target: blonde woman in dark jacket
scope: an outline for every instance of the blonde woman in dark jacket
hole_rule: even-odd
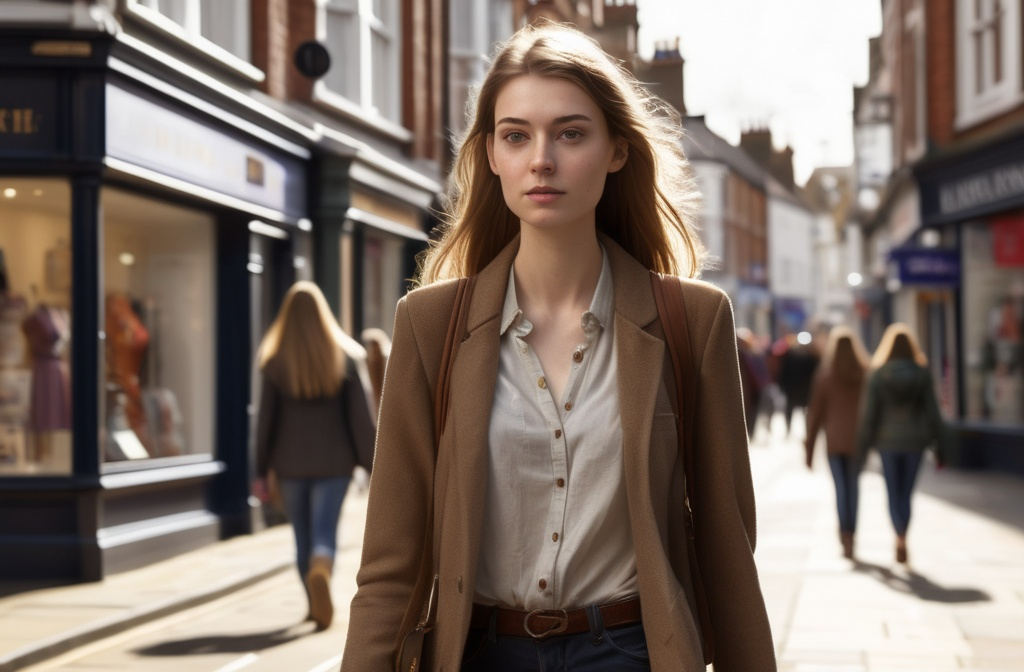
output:
[[[815,375],[811,390],[807,419],[807,433],[805,443],[807,468],[811,468],[815,444],[820,428],[825,430],[828,462],[834,481],[841,542],[844,557],[852,559],[857,519],[859,464],[856,441],[858,410],[865,384],[869,358],[862,344],[853,331],[844,325],[831,329],[823,360]]]
[[[369,471],[372,467],[374,434],[368,403],[353,357],[344,350],[354,342],[345,337],[317,285],[301,280],[288,291],[276,318],[260,345],[259,364],[263,377],[256,436],[258,489],[267,490],[265,479],[273,470],[295,537],[297,566],[309,598],[309,618],[322,630],[329,626],[333,617],[330,583],[337,543],[337,530],[342,503],[357,463]]]
[[[926,358],[906,324],[894,323],[888,327],[872,359],[870,376],[860,424],[858,451],[863,460],[870,448],[875,447],[880,453],[888,495],[890,517],[896,534],[896,561],[907,563],[906,536],[911,514],[911,496],[925,448],[933,447],[939,466],[943,464],[949,436],[938,406],[932,375],[926,364]]]

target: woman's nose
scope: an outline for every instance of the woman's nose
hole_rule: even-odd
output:
[[[550,143],[542,141],[535,144],[531,163],[531,172],[548,174],[554,172],[554,160]]]

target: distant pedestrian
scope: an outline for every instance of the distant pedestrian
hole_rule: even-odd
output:
[[[805,409],[809,401],[811,383],[820,359],[810,342],[801,343],[798,336],[790,334],[786,338],[786,345],[779,358],[778,385],[785,397],[785,419],[787,436],[791,430],[793,412],[798,408]]]
[[[805,441],[807,467],[811,468],[816,440],[820,429],[825,429],[828,462],[834,481],[841,543],[844,557],[852,559],[857,519],[860,463],[857,458],[857,431],[858,411],[866,382],[869,357],[861,342],[852,330],[844,326],[837,326],[830,331],[824,357],[813,379],[807,415],[807,433]]]
[[[370,403],[372,417],[376,420],[383,388],[384,376],[391,349],[391,341],[388,335],[382,328],[368,328],[363,330],[361,339],[366,351],[366,361],[372,392]]]
[[[769,387],[771,380],[765,355],[757,339],[749,328],[737,328],[737,344],[748,438],[753,438],[755,431],[759,412],[763,405],[763,397],[769,393]]]
[[[890,515],[896,535],[896,561],[905,564],[908,558],[906,537],[911,515],[911,497],[925,448],[931,446],[936,452],[937,465],[943,466],[950,437],[938,406],[931,372],[926,366],[926,358],[906,324],[896,323],[888,327],[871,361],[871,370],[859,429],[858,450],[861,460],[872,446],[879,451],[887,489]]]
[[[329,627],[333,617],[330,584],[337,544],[337,531],[342,503],[357,463],[369,471],[372,467],[374,431],[364,390],[353,358],[344,347],[352,341],[345,338],[317,285],[301,280],[289,290],[275,319],[263,339],[259,352],[259,366],[263,374],[256,439],[258,491],[268,490],[266,478],[275,476],[295,537],[297,567],[307,592],[310,616],[320,630]]]

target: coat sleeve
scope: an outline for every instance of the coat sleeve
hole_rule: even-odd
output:
[[[827,414],[828,404],[828,386],[826,378],[820,368],[813,378],[807,414],[806,423],[807,427],[805,445],[807,456],[807,465],[811,464],[814,449],[819,432]]]
[[[270,467],[270,451],[276,427],[277,407],[279,402],[277,389],[265,374],[262,376],[260,399],[257,415],[256,440],[256,472],[258,477],[265,478]]]
[[[699,361],[694,443],[694,478],[696,546],[715,639],[715,672],[774,672],[776,668],[773,642],[753,555],[756,543],[755,505],[746,434],[743,421],[738,359],[732,309],[727,296],[722,294]]]
[[[354,364],[350,363],[349,370],[341,395],[343,400],[346,423],[357,463],[368,471],[372,473],[374,450],[375,431],[370,413],[368,400],[357,370]]]
[[[385,671],[394,669],[397,645],[410,620],[415,623],[421,605],[409,605],[414,595],[418,595],[430,569],[425,544],[432,499],[435,462],[432,391],[406,298],[397,306],[392,350],[385,375],[360,568],[356,577],[357,591],[351,603],[349,627],[341,668],[343,672]]]

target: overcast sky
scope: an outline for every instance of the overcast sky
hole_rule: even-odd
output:
[[[849,165],[853,159],[852,120],[852,86],[866,83],[868,71],[868,38],[881,33],[880,0],[637,0],[639,27],[639,52],[649,59],[653,54],[655,41],[680,39],[680,49],[685,60],[684,73],[685,101],[688,114],[705,114],[708,127],[731,143],[738,144],[741,130],[754,126],[770,126],[776,147],[793,146],[796,181],[803,184],[815,166]]]

